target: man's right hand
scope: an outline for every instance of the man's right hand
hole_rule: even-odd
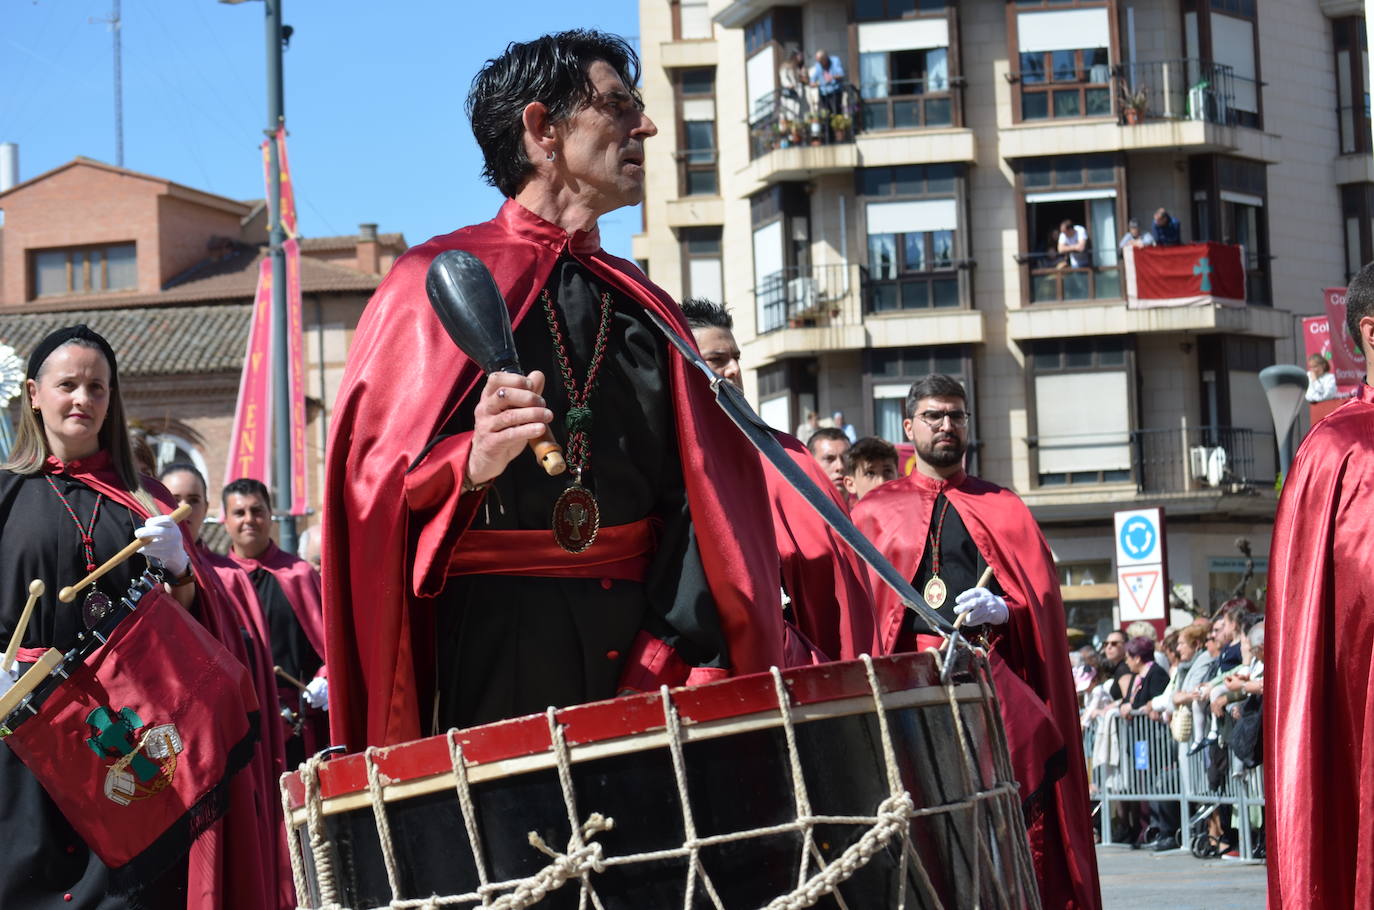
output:
[[[541,371],[533,371],[526,376],[510,373],[490,373],[476,407],[472,443],[467,462],[466,477],[469,484],[475,486],[487,483],[494,479],[528,446],[529,442],[541,436],[553,417],[541,395],[545,380]]]

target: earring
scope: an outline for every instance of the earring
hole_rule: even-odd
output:
[[[556,156],[556,152],[551,150],[547,154],[547,160],[551,162],[555,160]]]

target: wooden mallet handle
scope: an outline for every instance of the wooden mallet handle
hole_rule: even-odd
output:
[[[538,438],[531,441],[529,445],[548,475],[555,476],[562,474],[567,469],[562,448],[555,439],[550,428],[546,428],[544,434]]]
[[[0,719],[7,717],[20,703],[24,697],[30,693],[63,662],[63,653],[54,648],[50,648],[34,663],[9,691],[0,697]]]
[[[57,595],[60,602],[71,603],[79,592],[125,561],[145,546],[147,541],[143,539],[136,539],[107,561],[74,585],[62,588]],[[181,504],[169,516],[178,524],[189,516],[192,507],[188,504]]]
[[[276,675],[288,683],[294,686],[302,692],[308,691],[308,686],[296,677],[286,671],[281,666],[277,665],[273,668]]]
[[[975,587],[986,587],[991,580],[993,575],[993,567],[988,565],[978,580]],[[965,623],[968,613],[959,614],[954,623],[954,629],[961,629]]]
[[[29,586],[29,595],[26,603],[12,637],[0,663],[0,670],[8,672],[13,664],[38,598],[45,592],[45,583],[39,579],[34,579]]]

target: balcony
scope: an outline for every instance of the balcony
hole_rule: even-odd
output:
[[[1204,426],[1193,428],[1136,430],[1132,435],[1134,474],[1138,492],[1144,494],[1173,493],[1216,490],[1233,493],[1249,493],[1261,488],[1273,489],[1276,466],[1273,433],[1246,428]]]
[[[1121,272],[1118,253],[1115,249],[1087,251],[1073,254],[1076,265],[1072,265],[1067,256],[1048,253],[1022,253],[1017,258],[1018,263],[1030,271],[1030,302],[1036,304],[1047,303],[1123,299]]]
[[[961,88],[942,78],[932,85],[928,79],[889,80],[876,84],[864,83],[859,87],[862,99],[859,121],[863,131],[951,128],[961,125]]]
[[[718,43],[712,40],[679,40],[659,43],[660,64],[666,69],[706,67],[718,65]]]
[[[1238,82],[1230,67],[1194,58],[1162,61],[1143,61],[1116,67],[1111,77],[1115,98],[1099,117],[1031,120],[1003,130],[1000,139],[1003,156],[1008,159],[1072,153],[1185,150],[1191,153],[1226,153],[1277,164],[1282,158],[1280,138],[1254,128],[1253,115],[1235,108],[1235,95]]]
[[[790,94],[777,90],[755,100],[749,127],[751,163],[747,173],[761,185],[784,180],[807,179],[818,174],[848,171],[856,167],[858,159],[854,145],[854,126],[858,109],[858,92],[851,86],[846,86],[840,114],[833,114],[808,100],[809,93]]]

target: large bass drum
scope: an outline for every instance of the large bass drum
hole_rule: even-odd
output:
[[[934,651],[799,668],[567,708],[327,761],[315,759],[282,780],[300,906],[567,908],[837,908],[1038,907],[1038,900],[1016,785],[987,665],[979,654],[960,651],[946,683]]]

